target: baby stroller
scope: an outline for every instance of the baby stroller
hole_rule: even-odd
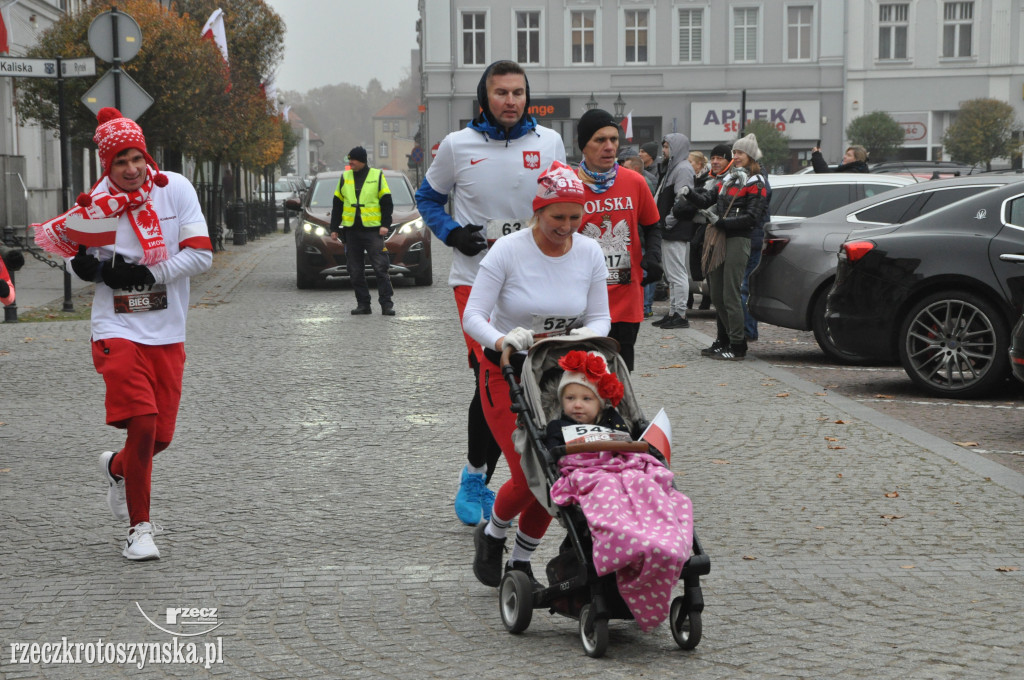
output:
[[[521,454],[521,465],[530,488],[537,500],[565,527],[567,534],[556,557],[547,564],[548,587],[535,591],[526,572],[515,570],[506,571],[499,585],[499,608],[503,623],[510,633],[521,633],[529,627],[534,609],[548,608],[550,612],[579,620],[579,633],[586,655],[597,658],[603,656],[608,648],[608,620],[635,618],[618,591],[615,572],[599,577],[594,566],[592,537],[584,514],[579,505],[558,506],[550,499],[551,486],[561,477],[557,459],[566,453],[615,450],[649,453],[647,442],[597,442],[547,448],[544,439],[546,423],[559,415],[561,408],[556,394],[544,387],[557,385],[558,360],[571,350],[598,351],[607,356],[609,369],[623,382],[624,396],[617,409],[630,428],[630,436],[636,441],[648,424],[638,406],[629,381],[629,371],[618,352],[618,342],[606,337],[579,338],[561,337],[539,341],[529,352],[522,369],[521,382],[516,382],[507,350],[502,356],[503,375],[509,385],[513,410],[518,416],[512,442]],[[710,561],[694,532],[692,552],[679,577],[684,583],[684,594],[672,600],[669,616],[670,629],[677,644],[684,650],[694,649],[702,638],[701,615],[704,607],[699,577],[710,573]]]

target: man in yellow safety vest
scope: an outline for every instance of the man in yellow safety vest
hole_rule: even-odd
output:
[[[370,295],[364,268],[364,254],[368,257],[377,281],[378,298],[383,316],[394,316],[393,289],[388,273],[389,259],[384,249],[384,241],[391,225],[393,210],[393,200],[382,170],[370,168],[367,162],[367,151],[358,145],[349,152],[348,167],[340,179],[334,195],[330,226],[331,237],[337,241],[339,237],[339,224],[346,249],[347,268],[357,301],[357,307],[350,312],[354,315],[371,314]]]

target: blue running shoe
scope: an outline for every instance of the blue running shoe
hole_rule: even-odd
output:
[[[481,504],[481,490],[486,488],[484,484],[485,473],[472,473],[468,471],[468,467],[464,467],[461,475],[459,488],[454,503],[457,516],[461,522],[469,526],[475,526],[481,522],[483,515]]]
[[[496,493],[486,486],[482,486],[480,492],[480,502],[483,519],[485,522],[490,520]]]

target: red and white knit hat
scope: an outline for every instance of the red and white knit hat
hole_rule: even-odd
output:
[[[555,203],[571,203],[584,204],[584,186],[574,170],[567,165],[556,160],[552,162],[551,166],[538,177],[538,190],[533,202],[533,208],[535,212],[545,206]]]
[[[588,388],[597,395],[603,409],[609,402],[613,406],[618,406],[624,395],[624,386],[616,375],[608,371],[607,359],[600,353],[595,351],[585,352],[581,350],[572,350],[558,360],[558,364],[565,370],[558,385],[558,396],[561,400],[563,391],[569,384],[577,384]]]
[[[141,151],[147,162],[156,172],[153,182],[159,186],[165,186],[167,182],[166,177],[159,173],[158,165],[148,153],[145,138],[141,128],[136,122],[123,116],[118,109],[110,107],[101,108],[97,115],[98,124],[93,139],[97,145],[104,176],[108,174],[114,159],[118,154],[128,149],[134,148]]]

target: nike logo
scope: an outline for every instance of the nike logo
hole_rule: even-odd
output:
[[[481,158],[483,159],[471,159],[470,161],[471,165],[475,165],[487,159],[485,158]]]

